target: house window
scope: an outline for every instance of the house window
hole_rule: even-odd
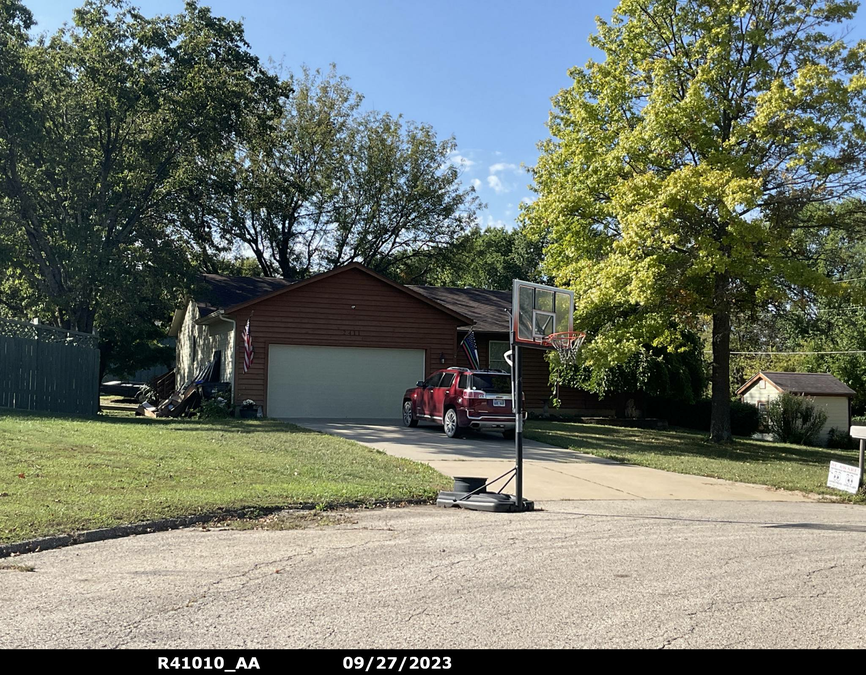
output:
[[[762,389],[766,389],[766,380],[762,379],[759,382],[759,388]]]
[[[490,369],[502,370],[507,372],[510,371],[510,367],[505,359],[505,353],[510,349],[508,341],[496,341],[490,340],[488,347],[488,361]]]

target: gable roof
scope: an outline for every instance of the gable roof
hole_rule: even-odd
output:
[[[740,388],[736,393],[740,395],[752,388],[759,380],[764,379],[780,391],[789,393],[819,396],[853,396],[856,392],[831,374],[827,373],[805,373],[760,371]]]
[[[393,281],[359,263],[350,263],[350,264],[324,272],[302,280],[291,281],[268,279],[272,281],[282,282],[277,287],[258,295],[245,298],[236,303],[224,308],[224,314],[230,314],[267,299],[272,298],[349,270],[357,270],[414,297],[438,310],[450,315],[464,323],[471,323],[471,319],[457,310],[440,303],[434,299],[420,293],[412,288]]]
[[[201,295],[196,298],[201,318],[221,309],[226,309],[286,287],[296,282],[282,278],[266,277],[229,276],[213,274],[202,274],[202,280],[206,288]]]
[[[475,331],[482,332],[508,332],[510,328],[508,311],[512,306],[512,293],[508,291],[488,290],[482,289],[428,286],[408,286],[419,293],[459,312],[473,319],[465,328],[472,326]]]

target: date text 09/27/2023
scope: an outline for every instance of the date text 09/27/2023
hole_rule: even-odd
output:
[[[343,670],[364,672],[377,671],[391,671],[400,672],[450,670],[453,668],[450,656],[405,655],[401,656],[378,656],[345,655],[342,659]],[[256,656],[229,658],[229,663],[221,656],[166,657],[161,655],[157,660],[157,670],[212,671],[227,673],[234,673],[248,671],[261,671],[261,666]]]

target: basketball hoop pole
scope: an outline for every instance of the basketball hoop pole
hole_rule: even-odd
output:
[[[515,416],[515,453],[516,457],[515,478],[515,500],[518,513],[523,510],[523,428],[522,393],[523,389],[522,378],[522,349],[515,339],[513,320],[511,321],[510,338],[512,354],[512,381],[513,409]]]
[[[513,368],[515,384],[514,388],[515,392],[514,410],[516,415],[515,440],[516,464],[516,503],[518,511],[523,511],[523,418],[522,401],[523,397],[522,368],[522,348],[515,343],[512,348],[514,364]]]

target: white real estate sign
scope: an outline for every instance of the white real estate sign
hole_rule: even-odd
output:
[[[847,492],[854,493],[858,492],[859,482],[859,471],[858,467],[835,462],[831,462],[827,483],[828,487],[839,489]]]

